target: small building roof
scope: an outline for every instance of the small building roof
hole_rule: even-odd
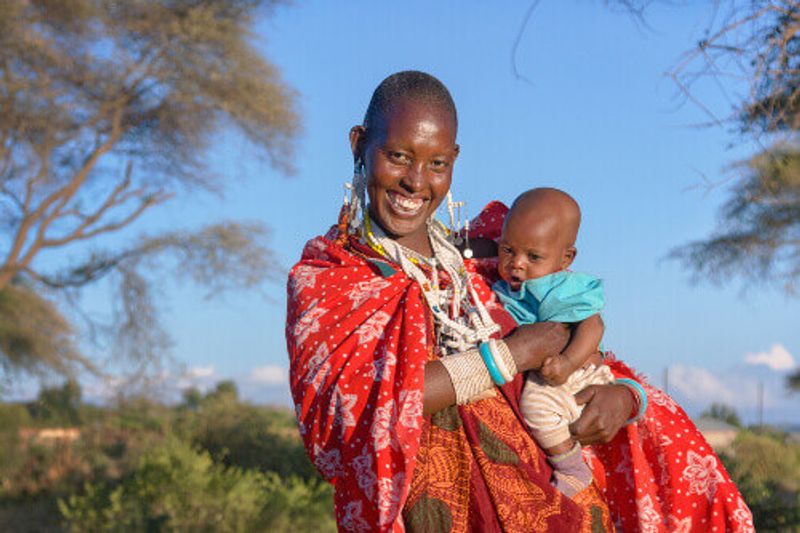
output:
[[[738,432],[739,428],[716,418],[706,417],[702,417],[694,421],[701,433],[729,431]]]

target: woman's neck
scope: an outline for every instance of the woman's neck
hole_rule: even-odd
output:
[[[429,238],[427,224],[422,225],[418,230],[411,234],[399,236],[388,233],[385,229],[375,217],[369,214],[373,226],[377,226],[386,237],[393,240],[402,246],[425,257],[429,258],[434,256],[434,252]]]
[[[411,235],[396,237],[395,240],[399,244],[406,248],[426,257],[432,257],[434,253],[426,230],[422,235]]]

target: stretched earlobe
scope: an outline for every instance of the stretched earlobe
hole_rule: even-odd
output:
[[[352,154],[353,152],[354,161],[361,160],[363,161],[363,149],[366,138],[366,129],[361,125],[357,125],[352,127],[349,133],[349,137]]]

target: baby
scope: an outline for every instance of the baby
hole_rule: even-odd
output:
[[[554,485],[567,496],[573,496],[592,483],[591,470],[581,457],[580,446],[570,435],[568,425],[579,417],[582,407],[576,404],[574,395],[588,385],[610,383],[614,379],[608,367],[604,365],[598,348],[605,328],[599,314],[605,304],[601,281],[591,276],[567,271],[576,255],[575,242],[581,219],[579,206],[573,198],[560,190],[549,188],[537,188],[524,193],[515,200],[505,219],[498,248],[500,280],[492,287],[506,308],[519,324],[547,321],[574,323],[574,330],[570,343],[561,354],[546,359],[537,373],[529,373],[523,390],[520,404],[523,415],[539,444],[545,451],[554,470]]]

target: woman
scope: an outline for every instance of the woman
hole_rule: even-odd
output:
[[[302,259],[290,273],[286,334],[291,363],[291,383],[300,428],[309,455],[323,476],[335,484],[336,519],[342,530],[543,531],[613,530],[609,508],[595,483],[570,501],[549,484],[550,472],[543,454],[525,430],[516,402],[523,371],[537,368],[545,357],[560,351],[567,343],[568,333],[558,324],[537,324],[516,328],[492,297],[486,281],[474,273],[475,264],[464,262],[431,217],[449,191],[453,165],[458,154],[456,109],[447,90],[437,79],[417,71],[391,75],[376,89],[362,125],[351,128],[350,139],[356,167],[353,198],[343,209],[338,226],[306,245]],[[580,394],[586,410],[571,430],[582,443],[608,442],[645,401],[623,385],[594,386]],[[475,346],[491,337],[504,339],[494,343],[505,370],[517,378],[502,387],[495,388]],[[493,237],[503,217],[489,210],[479,219],[485,237]]]

